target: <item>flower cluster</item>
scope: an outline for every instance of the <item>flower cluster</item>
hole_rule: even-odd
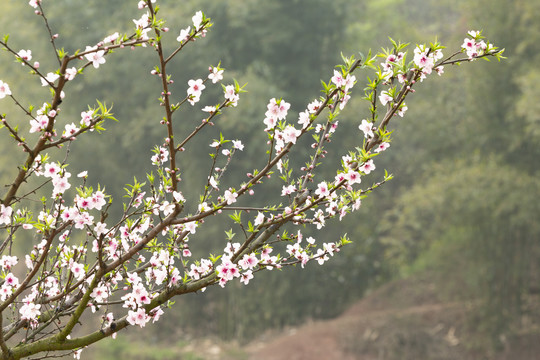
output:
[[[475,58],[484,54],[489,53],[497,49],[496,47],[489,43],[486,43],[481,35],[481,31],[474,31],[472,30],[468,32],[469,37],[464,39],[462,46],[463,51],[465,51],[467,55],[471,60]]]
[[[414,58],[413,60],[416,66],[422,71],[422,75],[420,79],[423,80],[425,76],[431,74],[434,68],[437,61],[442,59],[443,55],[442,50],[438,49],[434,50],[424,45],[418,45],[414,50]],[[439,66],[434,69],[441,75],[443,71],[443,67]]]
[[[281,99],[277,100],[273,97],[267,105],[267,110],[265,114],[264,124],[266,125],[265,131],[274,129],[278,121],[286,118],[288,111],[291,105],[285,101]]]
[[[194,39],[199,32],[203,38],[206,34],[207,30],[203,23],[206,19],[202,11],[198,11],[192,18],[193,26],[193,31],[190,26],[181,30],[176,40],[181,43],[184,43],[190,39]]]
[[[209,66],[207,76],[188,80],[186,97],[173,105],[169,85],[173,82],[166,65],[184,46],[205,35],[212,24],[200,10],[191,19],[192,23],[176,37],[176,48],[168,56],[162,43],[168,30],[150,1],[139,1],[139,8],[146,12],[134,21],[135,34],[125,35],[115,32],[72,57],[65,55],[63,70],[36,72],[39,63],[33,63],[32,74],[40,78],[43,86],[52,88],[55,97],[35,111],[26,112],[31,132],[40,135],[38,146],[33,148],[2,115],[2,123],[30,156],[31,165],[21,167],[19,175],[10,187],[16,190],[0,202],[0,228],[8,231],[11,242],[19,229],[35,231],[37,241],[22,262],[10,253],[1,257],[0,311],[11,310],[15,321],[23,327],[59,333],[65,325],[59,323],[49,327],[48,320],[60,316],[71,317],[70,324],[79,321],[77,308],[101,311],[102,325],[98,336],[115,333],[115,316],[122,324],[141,327],[160,318],[167,301],[174,295],[202,290],[215,283],[223,287],[237,279],[246,286],[259,271],[277,269],[296,264],[303,268],[310,260],[323,264],[349,242],[346,237],[334,242],[317,242],[313,236],[305,237],[300,227],[322,230],[330,219],[339,219],[359,209],[364,196],[391,178],[388,174],[381,182],[363,188],[363,177],[376,170],[373,157],[389,148],[391,138],[387,126],[394,115],[403,116],[407,109],[404,99],[415,83],[435,71],[440,74],[451,59],[442,60],[441,45],[417,45],[412,62],[406,63],[405,45],[394,44],[394,49],[377,56],[385,58],[378,68],[371,59],[344,58],[324,87],[322,96],[309,103],[298,115],[297,125],[286,121],[292,104],[280,98],[271,98],[267,104],[263,122],[268,141],[267,157],[260,168],[247,173],[246,180],[234,185],[227,176],[235,154],[248,146],[238,139],[227,140],[223,134],[211,142],[211,166],[199,196],[183,197],[181,155],[205,125],[211,125],[228,108],[236,107],[243,88],[237,83],[222,85],[224,98],[219,104],[201,107],[207,117],[181,140],[172,125],[174,112],[188,101],[192,105],[199,102],[205,87],[223,81],[224,68]],[[126,186],[127,198],[118,222],[107,221],[110,202],[104,190],[85,186],[89,174],[82,172],[73,180],[67,165],[50,159],[42,150],[60,147],[86,131],[101,130],[100,121],[112,117],[104,105],[81,112],[80,122],[66,121],[60,139],[56,133],[61,110],[58,106],[66,81],[76,81],[91,64],[96,70],[107,61],[104,57],[125,45],[142,46],[147,44],[157,50],[159,65],[150,72],[161,78],[162,92],[159,104],[167,106],[163,120],[167,133],[164,142],[154,148],[150,160],[156,167],[143,184],[136,181]],[[339,128],[337,117],[349,101],[356,79],[353,71],[364,64],[378,73],[365,90],[371,113],[359,125],[361,141],[336,163],[334,175],[326,177],[317,169],[329,152],[325,147]],[[196,259],[190,249],[197,241],[202,226],[227,215],[242,231],[238,237],[232,230],[226,231],[217,255]],[[283,182],[280,195],[274,203],[252,206],[244,205],[265,180],[273,176],[276,167]],[[479,32],[471,31],[461,48],[471,60],[483,54],[491,54],[497,49],[482,40]],[[289,154],[307,132],[313,134],[312,153],[306,155],[306,165],[294,170],[289,163]],[[51,196],[43,198],[39,213],[34,214],[21,205],[36,193],[46,189]],[[22,197],[16,188],[33,176],[41,176],[42,184]],[[15,51],[2,42],[18,63],[30,66],[32,50]],[[10,96],[16,102],[7,83],[0,80],[0,99]],[[30,0],[28,4],[43,16],[40,0]],[[14,274],[24,273],[16,266],[26,266],[26,277],[21,280]],[[28,333],[27,341],[49,335]],[[379,101],[387,112],[379,117]],[[76,67],[71,63],[86,60],[86,64]],[[153,29],[157,35],[153,40],[147,36]],[[82,349],[71,349],[78,358]],[[285,229],[285,223],[297,230]]]

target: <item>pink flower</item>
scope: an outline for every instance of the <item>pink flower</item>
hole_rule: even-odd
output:
[[[202,213],[209,210],[208,204],[206,202],[202,202],[202,203],[198,205],[198,212],[201,213]]]
[[[60,75],[50,72],[45,76],[47,77],[39,79],[41,80],[42,86],[48,86],[50,82],[51,83],[54,84],[54,83],[60,76]]]
[[[196,280],[200,279],[200,276],[203,272],[199,267],[194,264],[191,264],[190,268],[192,269],[188,272],[188,274],[192,279]]]
[[[310,116],[308,111],[304,111],[304,112],[299,113],[299,116],[298,123],[301,124],[303,129],[304,129],[309,125],[310,121]]]
[[[319,264],[319,265],[323,265],[325,261],[326,261],[329,259],[325,251],[324,250],[319,248],[317,251],[316,258]]]
[[[261,258],[261,260],[266,260],[270,259],[270,255],[269,254],[274,250],[271,247],[267,246],[262,249],[260,254]]]
[[[35,119],[30,120],[30,123],[31,127],[29,131],[31,133],[38,132],[43,130],[47,127],[49,120],[47,116],[45,115],[37,115]]]
[[[322,105],[322,102],[318,100],[315,100],[309,104],[308,105],[308,112],[311,114],[315,113],[319,110]]]
[[[297,257],[297,256],[301,249],[300,248],[300,244],[298,243],[294,243],[296,244],[291,244],[287,245],[287,250],[286,250],[289,255]]]
[[[465,38],[463,44],[460,46],[467,51],[476,50],[476,43],[474,39],[469,38]]]
[[[150,303],[151,300],[147,291],[142,283],[138,283],[134,286],[132,294],[133,297],[137,305],[141,305]]]
[[[324,243],[323,246],[324,250],[331,256],[333,256],[335,251],[336,252],[340,250],[337,250],[336,245],[333,243]]]
[[[93,52],[86,54],[85,53],[85,57],[88,61],[92,62],[93,67],[96,68],[100,68],[98,67],[106,62],[106,61],[104,56],[105,52],[104,50],[100,50]],[[87,46],[85,50],[86,51],[91,51],[97,49],[97,47],[91,47]]]
[[[289,142],[295,144],[297,139],[301,134],[301,130],[297,130],[294,126],[290,125],[287,125],[283,132],[284,142],[288,143]]]
[[[30,6],[34,8],[38,8],[38,4],[42,3],[41,2],[41,0],[30,0],[28,3]]]
[[[240,281],[246,285],[248,284],[250,280],[254,277],[252,272],[253,271],[249,270],[244,273],[241,274],[241,276]]]
[[[41,306],[40,304],[36,304],[32,302],[27,302],[29,303],[25,303],[20,309],[19,312],[21,315],[21,319],[24,320],[35,321],[41,313],[39,310]]]
[[[228,257],[222,257],[222,263],[218,266],[216,267],[216,271],[217,271],[220,278],[225,280],[225,282],[233,279],[240,276],[240,273],[236,264],[232,263]]]
[[[224,70],[217,67],[213,67],[211,68],[211,72],[208,76],[208,79],[212,80],[213,83],[216,83],[223,79],[223,74]]]
[[[417,54],[414,59],[415,64],[421,68],[425,68],[432,67],[433,63],[433,60],[424,52]]]
[[[324,182],[319,183],[315,192],[315,194],[322,198],[326,197],[330,195],[330,193],[328,189],[328,185],[327,183],[323,181]]]
[[[134,326],[135,325],[139,325],[141,328],[144,327],[149,320],[149,316],[145,312],[144,308],[140,308],[136,311],[132,311],[132,310],[128,311],[127,322]]]
[[[357,183],[361,183],[361,175],[357,171],[349,170],[344,176],[350,185]]]
[[[108,43],[114,43],[119,37],[119,33],[117,32],[114,33],[108,36],[103,39],[103,43],[107,44]]]
[[[191,28],[189,25],[187,28],[181,30],[178,37],[177,36],[177,41],[180,42],[184,41],[189,37]]]
[[[265,219],[264,214],[260,212],[259,211],[254,221],[254,226],[257,226],[263,223]]]
[[[153,323],[159,320],[159,319],[164,313],[164,311],[160,308],[158,308],[151,311],[150,315],[152,318],[153,319],[152,322]]]
[[[206,107],[202,108],[202,111],[211,113],[215,113],[217,111],[216,106],[204,106]]]
[[[95,231],[97,236],[99,236],[108,232],[108,230],[105,223],[98,222],[95,227],[94,230]]]
[[[192,221],[185,224],[185,230],[191,233],[191,234],[195,234],[196,230],[196,229],[198,226],[197,222],[196,221]]]
[[[90,199],[91,204],[91,208],[99,210],[101,210],[104,205],[106,204],[105,195],[102,191],[97,191],[92,194],[92,195]]]
[[[163,147],[159,147],[159,149],[155,150],[156,153],[151,158],[152,163],[155,165],[159,165],[165,163],[168,159],[169,153],[167,149]]]
[[[54,188],[53,193],[56,194],[62,194],[68,189],[72,186],[71,185],[68,181],[66,177],[54,177],[52,181]]]
[[[7,207],[2,204],[0,204],[0,225],[5,224],[7,225],[11,223],[11,220],[12,208],[8,206]]]
[[[372,129],[373,125],[373,123],[371,122],[366,121],[368,120],[363,119],[361,125],[359,125],[359,129],[363,131],[364,133],[365,138],[370,138],[374,137],[374,134]]]
[[[342,74],[336,70],[334,70],[334,75],[331,79],[331,80],[338,88],[343,86],[345,83],[345,79],[344,79]]]
[[[236,202],[236,199],[238,195],[236,192],[231,192],[230,190],[226,190],[224,194],[224,198],[228,205],[230,205]]]
[[[4,98],[6,96],[11,95],[11,92],[8,84],[0,80],[0,99]]]
[[[263,122],[266,126],[265,131],[273,129],[276,125],[277,123],[277,119],[273,117],[266,117],[263,121]]]
[[[18,258],[15,256],[4,255],[0,260],[0,266],[1,266],[3,270],[9,270],[18,263]],[[0,205],[0,207],[2,206],[4,205]],[[0,210],[0,214],[1,216],[1,212]]]
[[[141,18],[137,19],[133,19],[133,21],[138,29],[142,29],[147,26],[149,25],[150,21],[149,15],[148,13],[141,15]]]
[[[92,225],[94,217],[86,212],[82,212],[77,214],[74,220],[76,229],[83,229],[85,225]]]
[[[376,168],[374,164],[372,159],[366,161],[359,169],[366,174],[368,174]]]
[[[404,102],[400,108],[399,108],[397,112],[400,117],[403,117],[405,113],[408,109],[407,104],[406,106]]]
[[[236,92],[234,85],[227,85],[224,90],[224,96],[226,100],[228,100],[233,107],[236,107],[239,99],[239,96]]]
[[[345,79],[345,92],[347,92],[355,85],[356,81],[356,77],[353,75],[348,74],[346,78]]]
[[[61,213],[61,217],[64,222],[72,221],[77,217],[79,213],[78,209],[74,207],[69,207],[71,208],[64,208],[63,212]]]
[[[177,36],[177,41],[180,42],[186,41],[189,38],[190,34],[191,27],[189,26],[186,28],[181,30],[178,37]]]
[[[74,262],[72,262],[70,266],[70,269],[72,273],[77,280],[77,281],[82,279],[85,275],[84,265]]]
[[[17,54],[20,58],[28,62],[32,59],[31,50],[27,50],[21,49]],[[21,64],[24,65],[24,63]]]
[[[85,112],[81,112],[81,125],[88,126],[91,124],[91,120],[93,119],[93,111],[91,110],[89,110]]]
[[[164,216],[168,216],[169,215],[173,212],[175,208],[175,204],[174,203],[170,203],[167,201],[165,201],[160,205],[159,210],[162,211]]]
[[[197,29],[199,28],[202,22],[203,18],[203,16],[202,11],[198,11],[192,18],[193,24],[194,24],[194,28]]]
[[[414,51],[414,58],[413,60],[416,65],[417,66],[422,69],[425,74],[430,74],[434,65],[435,60],[433,52],[428,56],[428,50],[423,46],[418,45]],[[437,57],[442,56],[442,52],[437,53]]]
[[[390,95],[388,91],[383,91],[379,97],[379,99],[381,103],[383,106],[385,105],[389,102],[393,101],[393,97]]]
[[[256,257],[253,253],[249,254],[245,254],[241,260],[238,263],[243,270],[250,269],[252,269],[258,265],[258,261]]]
[[[240,140],[232,140],[233,144],[233,148],[237,149],[238,150],[243,151],[244,147],[244,146]]]
[[[65,75],[65,79],[68,81],[69,81],[73,80],[77,73],[77,68],[73,67],[72,68],[66,69]]]
[[[387,142],[383,142],[378,145],[378,146],[374,151],[377,153],[381,152],[385,150],[390,147],[390,144]]]
[[[211,176],[209,179],[209,183],[212,188],[216,190],[219,190],[217,181],[214,176]]]
[[[19,285],[19,281],[17,277],[15,277],[12,273],[8,273],[5,278],[5,283],[3,284],[6,284],[13,288],[15,288]]]
[[[264,116],[268,117],[273,118],[277,120],[281,120],[285,119],[286,116],[289,108],[290,108],[290,104],[281,99],[279,100],[274,99],[276,98],[272,98],[267,106],[267,111]]]
[[[200,96],[205,88],[205,86],[202,79],[198,79],[196,80],[189,80],[188,83],[189,87],[187,91],[188,95],[192,95],[196,97],[200,97]]]
[[[64,138],[69,138],[79,131],[79,128],[73,123],[69,124],[66,124],[64,132],[62,136]]]
[[[81,348],[76,350],[73,352],[73,356],[75,358],[73,359],[80,360],[80,358],[81,354],[84,349],[85,348]],[[115,335],[117,334],[112,334]]]
[[[102,285],[95,287],[90,296],[97,302],[102,302],[109,297],[109,292],[107,287],[103,284],[100,284]]]
[[[296,191],[296,187],[295,189],[294,185],[287,185],[289,186],[283,185],[282,192],[281,191],[281,196],[284,196],[289,195],[295,191]]]
[[[12,294],[13,290],[11,287],[6,284],[3,284],[0,288],[0,301],[4,301]]]
[[[320,209],[319,209],[315,212],[314,217],[314,221],[316,224],[317,229],[319,230],[323,227],[325,226],[325,219],[323,211]]]
[[[48,163],[45,165],[45,169],[43,175],[46,177],[56,177],[56,176],[60,171],[60,166],[59,166],[55,163]]]
[[[90,204],[90,200],[87,198],[85,198],[78,196],[76,198],[76,203],[79,208],[79,209],[88,210],[91,208]]]
[[[351,98],[350,95],[344,95],[340,102],[340,106],[339,104],[340,110],[343,110],[346,105],[350,99]]]

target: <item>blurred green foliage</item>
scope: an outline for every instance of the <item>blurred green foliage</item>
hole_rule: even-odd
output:
[[[264,154],[262,124],[268,99],[282,97],[293,104],[291,117],[319,95],[320,79],[328,80],[343,51],[347,54],[390,46],[387,37],[403,41],[433,41],[436,35],[446,45],[459,47],[467,30],[480,29],[498,46],[505,49],[510,59],[499,64],[472,64],[460,69],[447,68],[441,79],[427,79],[408,103],[410,109],[405,118],[397,121],[391,149],[377,160],[377,169],[388,169],[397,178],[364,202],[360,212],[324,229],[324,241],[333,241],[346,231],[355,243],[322,267],[310,263],[306,270],[292,269],[260,273],[247,287],[241,284],[209,289],[203,294],[192,294],[179,299],[156,332],[165,337],[178,325],[203,335],[216,334],[226,339],[248,340],[270,328],[297,324],[309,318],[328,318],[336,315],[371,288],[397,276],[406,276],[416,272],[432,272],[448,298],[479,299],[486,304],[470,317],[496,345],[500,335],[515,330],[523,311],[523,302],[538,281],[540,198],[539,162],[540,148],[539,69],[531,65],[540,61],[539,4],[534,0],[509,2],[502,0],[459,1],[379,0],[348,1],[344,0],[276,0],[176,1],[168,0],[160,2],[174,34],[191,23],[191,15],[201,8],[216,24],[206,37],[187,49],[173,64],[176,70],[173,93],[184,94],[188,79],[206,77],[208,66],[222,62],[228,82],[234,77],[250,91],[241,97],[238,108],[225,114],[205,135],[215,139],[221,131],[244,142],[247,148],[231,166],[230,183],[240,182]],[[106,124],[107,131],[98,137],[95,133],[75,142],[70,150],[71,173],[88,169],[90,182],[102,184],[119,201],[123,186],[135,176],[142,180],[150,170],[150,149],[165,136],[160,125],[159,84],[149,73],[157,57],[150,51],[125,49],[107,57],[107,63],[98,72],[89,67],[79,83],[69,84],[61,118],[67,123],[79,119],[79,113],[98,100],[114,104],[113,112],[120,122]],[[123,3],[105,1],[45,0],[44,5],[52,27],[60,34],[59,44],[70,52],[96,42],[115,31],[128,31],[139,14],[135,2]],[[42,26],[25,1],[4,0],[0,17],[0,33],[10,33],[10,42],[15,48],[30,49],[46,70],[56,67]],[[340,120],[339,142],[331,143],[329,157],[339,159],[341,146],[361,142],[358,125],[367,112],[360,98],[365,74],[357,74],[357,94]],[[46,92],[5,53],[0,64],[0,76],[24,102],[39,106]],[[198,197],[187,189],[200,189],[207,175],[208,143],[196,142],[187,149],[185,159],[180,159],[187,198]],[[13,177],[21,152],[4,131],[0,145],[0,179],[4,185]],[[197,107],[183,110],[175,126],[186,133],[203,119]],[[197,236],[213,246],[224,247],[223,229],[216,226]],[[222,92],[209,86],[200,104],[213,104]],[[1,112],[19,116],[9,101],[1,101]],[[65,152],[50,152],[54,159],[62,159]],[[260,199],[276,196],[268,190]],[[292,161],[302,164],[301,155]],[[29,126],[21,118],[20,127]]]

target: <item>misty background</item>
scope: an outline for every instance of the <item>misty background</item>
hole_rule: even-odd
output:
[[[292,104],[288,119],[292,119],[320,94],[320,80],[328,81],[342,57],[392,47],[388,37],[413,44],[439,40],[451,51],[459,49],[468,30],[479,30],[498,47],[503,48],[508,59],[500,63],[480,61],[458,67],[446,67],[441,78],[432,74],[407,101],[409,109],[404,119],[395,119],[392,147],[376,159],[377,171],[370,175],[369,183],[381,178],[385,168],[396,177],[362,202],[361,210],[326,226],[318,236],[333,241],[346,232],[353,242],[325,264],[258,273],[248,286],[238,283],[180,297],[162,320],[146,329],[121,332],[118,340],[103,342],[82,357],[150,359],[178,358],[163,349],[181,348],[195,338],[207,337],[244,346],[266,334],[317,320],[334,318],[380,287],[402,281],[422,304],[423,283],[432,284],[426,295],[442,303],[463,303],[458,329],[463,335],[463,351],[489,360],[526,338],[540,341],[540,271],[540,66],[540,4],[536,1],[466,0],[273,0],[171,1],[159,1],[170,32],[164,35],[172,48],[179,30],[191,24],[191,16],[200,9],[215,22],[206,37],[185,48],[169,67],[175,82],[172,92],[184,96],[188,80],[207,77],[209,65],[225,67],[225,83],[248,83],[237,108],[227,111],[181,160],[185,196],[194,199],[207,170],[209,142],[223,132],[226,138],[241,139],[246,147],[230,167],[231,182],[240,183],[265,151],[264,114],[269,98],[281,98]],[[115,199],[122,200],[124,184],[151,172],[151,149],[164,140],[159,103],[160,84],[150,72],[158,59],[151,49],[125,49],[107,56],[107,62],[96,71],[89,67],[77,81],[67,85],[68,96],[62,106],[61,120],[70,123],[98,99],[112,105],[117,122],[105,123],[106,133],[83,136],[70,147],[70,172],[88,171],[90,183],[103,185]],[[44,0],[43,6],[60,46],[70,53],[96,43],[116,31],[130,33],[141,13],[135,1]],[[31,50],[41,69],[55,69],[54,58],[43,23],[26,1],[3,0],[0,16],[0,34],[10,34],[11,47]],[[355,73],[358,81],[329,150],[338,160],[339,149],[361,144],[360,121],[368,115],[362,96],[368,70]],[[48,98],[48,90],[5,52],[0,60],[0,76],[21,99],[38,107]],[[12,181],[23,154],[4,130],[0,134],[0,180],[3,185]],[[177,120],[180,131],[189,131],[201,121],[200,108],[223,95],[220,86],[206,88],[200,104],[183,110]],[[223,228],[208,228],[205,241],[220,247],[224,242]],[[1,102],[1,113],[18,114],[9,100]],[[142,343],[152,351],[134,352],[133,342]],[[445,359],[442,349],[436,356],[415,352],[424,358]],[[49,152],[53,159],[62,160],[66,151]],[[351,347],[350,353],[360,354],[361,349]],[[247,358],[240,350],[236,358]],[[191,359],[200,359],[194,350]]]

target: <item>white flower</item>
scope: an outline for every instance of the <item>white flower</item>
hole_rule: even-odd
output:
[[[11,92],[8,84],[0,80],[0,99],[4,98],[6,96],[11,95]]]

